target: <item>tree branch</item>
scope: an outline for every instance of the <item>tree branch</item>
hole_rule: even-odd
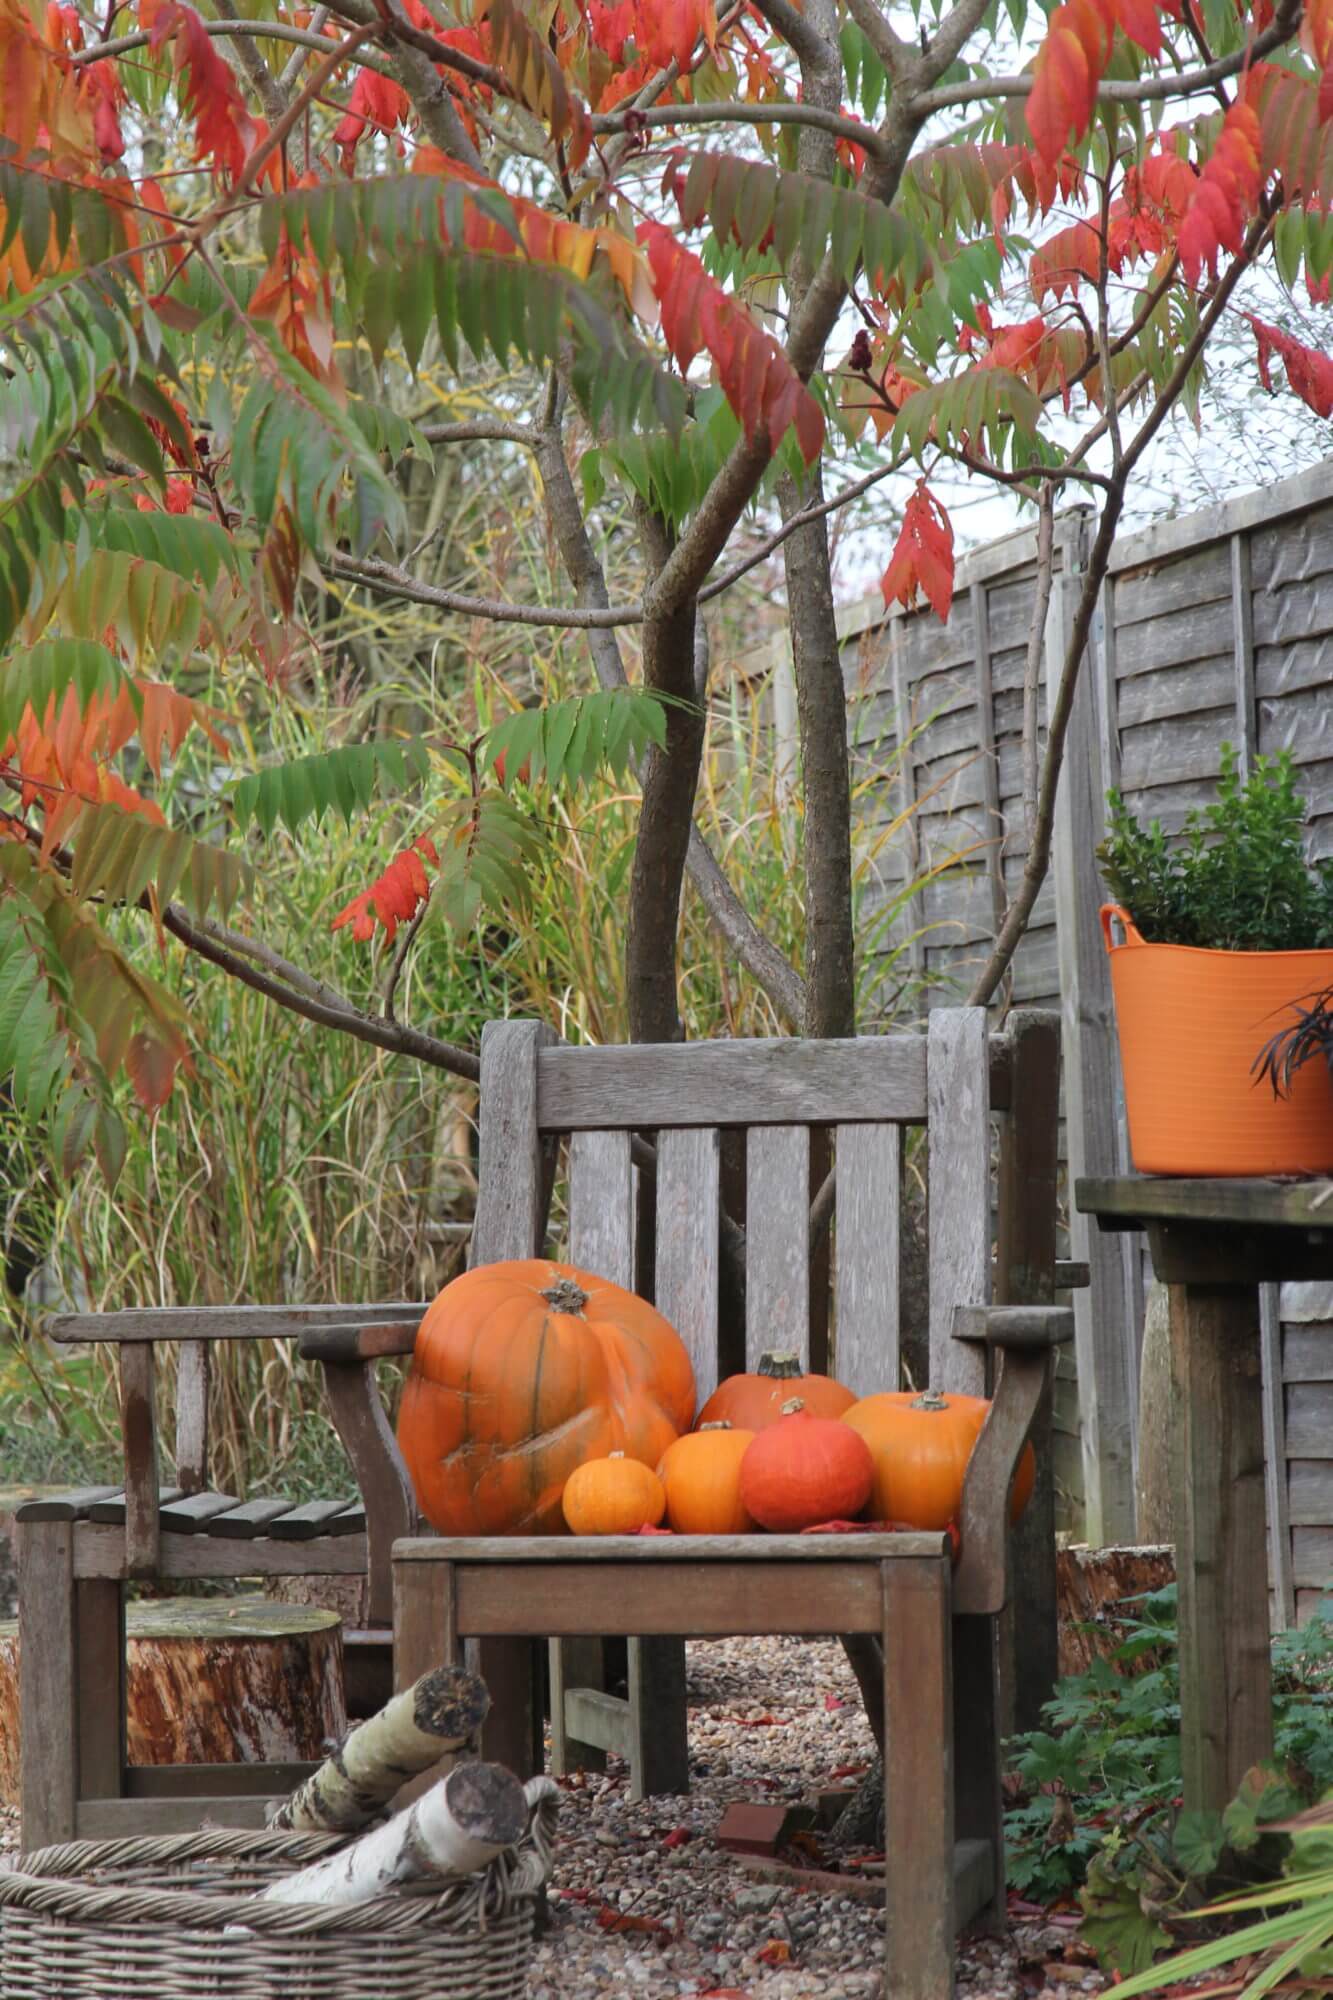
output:
[[[852,141],[873,158],[881,157],[884,149],[875,129],[854,118],[808,103],[754,103],[743,101],[712,101],[700,104],[660,106],[641,111],[620,109],[593,115],[593,132],[621,132],[642,127],[746,123],[754,125],[790,124],[819,130]]]
[[[796,529],[808,522],[821,519],[853,501],[884,479],[901,470],[905,459],[898,457],[829,497],[794,514],[763,541],[755,551],[739,560],[718,578],[709,582],[699,593],[699,602],[706,602],[721,594],[776,551]]]
[[[810,66],[824,67],[839,60],[837,47],[815,28],[805,13],[790,0],[754,0],[754,9],[789,46],[801,61]]]
[[[451,423],[422,424],[415,427],[428,443],[437,444],[494,441],[512,442],[530,449],[536,449],[536,433],[532,426],[499,418],[479,418]]]
[[[319,54],[327,54],[333,45],[327,36],[277,21],[229,18],[200,21],[205,33],[212,37],[262,38],[282,41]],[[70,53],[68,60],[76,68],[131,52],[150,43],[148,31],[134,31],[107,41],[100,42]],[[390,78],[396,74],[388,58],[361,47],[355,54],[355,62]]]
[[[541,607],[503,600],[488,599],[421,582],[397,566],[377,559],[359,559],[338,552],[324,559],[324,569],[385,594],[399,596],[460,614],[516,624],[589,630],[641,624],[645,615],[642,606]]]

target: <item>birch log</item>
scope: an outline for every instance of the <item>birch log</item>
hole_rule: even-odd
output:
[[[369,1824],[405,1782],[437,1763],[444,1756],[465,1746],[480,1728],[489,1710],[489,1695],[480,1677],[448,1664],[430,1672],[351,1732],[344,1743],[271,1817],[270,1827],[305,1832],[351,1832]]]
[[[505,1767],[473,1761],[459,1765],[412,1806],[334,1854],[269,1886],[262,1894],[265,1902],[339,1907],[373,1900],[403,1887],[428,1885],[442,1888],[448,1880],[477,1873],[496,1855],[516,1842],[527,1827],[528,1809],[522,1785]]]

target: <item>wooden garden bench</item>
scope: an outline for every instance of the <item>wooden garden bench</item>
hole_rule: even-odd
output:
[[[395,1670],[403,1682],[473,1640],[493,1697],[484,1750],[525,1774],[541,1759],[539,1640],[551,1634],[552,1757],[557,1771],[614,1749],[629,1755],[635,1791],[685,1789],[684,1637],[839,1630],[883,1646],[871,1684],[882,1691],[887,1793],[888,1989],[896,2000],[942,2000],[951,1990],[955,1925],[1003,1910],[998,1678],[1001,1615],[1014,1592],[1008,1497],[1025,1439],[1046,1410],[1053,1344],[1072,1335],[1072,1311],[1055,1306],[1058,1024],[1051,1016],[1012,1015],[1006,1035],[991,1039],[983,1010],[936,1010],[926,1036],[571,1049],[534,1023],[491,1023],[482,1040],[480,1174],[472,1263],[542,1254],[558,1141],[568,1136],[568,1260],[651,1295],[690,1348],[701,1402],[725,1367],[771,1348],[797,1349],[861,1394],[898,1386],[899,1230],[906,1129],[925,1123],[928,1136],[931,1385],[995,1397],[966,1476],[957,1563],[944,1535],[609,1540],[404,1538],[395,1548]],[[1037,1443],[1042,1476],[1024,1529],[1015,1655],[1053,1672],[1054,1610],[1049,1438]],[[719,1304],[723,1181],[738,1141],[743,1133],[746,1273],[743,1349]],[[810,1254],[811,1168],[831,1143],[837,1171],[830,1355],[818,1305],[828,1278]],[[629,1634],[629,1700],[608,1693],[600,1660],[605,1634]],[[378,1335],[332,1335],[350,1356]]]
[[[208,1390],[214,1341],[290,1337],[351,1324],[374,1351],[373,1328],[397,1352],[408,1351],[424,1307],[416,1303],[378,1306],[247,1306],[141,1309],[60,1317],[50,1331],[62,1343],[115,1342],[119,1348],[125,1483],[42,1496],[15,1509],[19,1604],[22,1840],[27,1848],[68,1839],[189,1830],[208,1820],[230,1826],[262,1826],[265,1801],[288,1792],[306,1767],[271,1763],[129,1769],[125,1756],[125,1586],[132,1580],[319,1575],[366,1577],[367,1627],[353,1635],[354,1656],[387,1696],[391,1678],[391,1545],[417,1523],[413,1494],[376,1389],[373,1361],[326,1362],[323,1377],[329,1409],[360,1490],[313,1502],[266,1498],[244,1502],[209,1485]],[[179,1342],[174,1475],[162,1481],[156,1421],[157,1343]]]

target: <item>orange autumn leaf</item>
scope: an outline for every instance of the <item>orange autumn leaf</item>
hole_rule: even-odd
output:
[[[1027,121],[1038,156],[1049,165],[1055,165],[1071,138],[1078,141],[1091,125],[1098,87],[1108,62],[1116,27],[1153,57],[1161,54],[1162,38],[1158,9],[1153,0],[1065,0],[1050,18],[1047,34],[1035,61],[1033,88],[1027,103]]]
[[[198,13],[182,0],[141,0],[140,21],[149,32],[151,47],[159,50],[169,39],[173,41],[175,68],[185,110],[194,120],[197,161],[211,160],[219,171],[234,179],[239,172],[259,129],[247,110],[235,74],[213,44]]]
[[[410,100],[401,85],[371,69],[362,68],[358,73],[349,96],[345,113],[333,133],[332,140],[342,155],[344,168],[351,173],[357,147],[368,125],[382,132],[389,132],[406,122],[410,112]]]
[[[902,526],[889,564],[880,581],[886,607],[896,601],[910,609],[920,591],[927,599],[941,621],[947,621],[952,601],[954,578],[953,533],[949,517],[921,479],[906,506]]]
[[[252,317],[270,321],[284,346],[313,376],[343,398],[345,388],[334,358],[333,301],[330,279],[309,250],[297,251],[284,227],[273,256],[249,303]]]
[[[331,927],[335,931],[350,924],[354,940],[365,942],[373,936],[377,921],[384,929],[387,941],[392,941],[399,923],[410,922],[429,896],[431,884],[422,859],[437,868],[440,861],[434,843],[423,835],[399,853],[370,887],[351,900],[333,919]]]

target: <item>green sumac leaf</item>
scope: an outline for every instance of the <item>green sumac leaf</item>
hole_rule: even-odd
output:
[[[58,712],[68,689],[74,689],[81,714],[96,694],[113,695],[127,687],[136,703],[141,699],[116,657],[106,647],[91,639],[64,638],[43,640],[30,649],[12,655],[0,669],[0,744],[15,733],[25,710],[29,705],[40,720],[53,701]]]
[[[430,765],[425,745],[415,740],[403,744],[377,741],[342,746],[264,768],[241,779],[232,790],[231,803],[239,830],[254,822],[268,836],[280,820],[291,833],[312,817],[320,824],[331,809],[338,811],[347,825],[367,810],[376,796],[386,796],[424,781]]]
[[[693,228],[706,218],[720,243],[733,239],[747,252],[766,248],[772,230],[772,245],[781,263],[787,265],[798,248],[811,263],[830,251],[846,279],[862,266],[873,285],[898,274],[909,291],[930,259],[924,237],[895,210],[858,192],[760,162],[746,162],[727,154],[703,153],[692,156],[681,187],[680,203],[683,223]]]
[[[666,719],[663,698],[651,690],[624,688],[575,697],[533,710],[523,710],[493,726],[486,736],[482,759],[483,768],[495,770],[506,787],[517,780],[577,786],[604,768],[618,775],[651,744],[665,745]]]

